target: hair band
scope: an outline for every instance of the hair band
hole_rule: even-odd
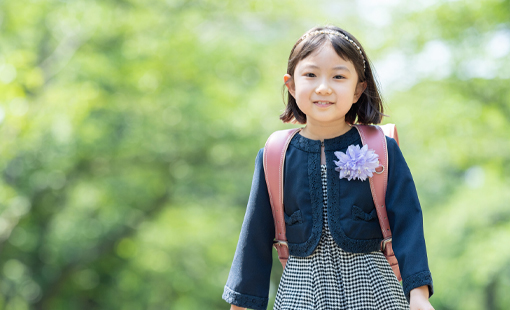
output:
[[[310,32],[305,34],[299,39],[297,44],[298,44],[306,38],[306,37],[321,34],[329,34],[339,36],[343,38],[352,44],[359,52],[361,56],[362,57],[364,70],[365,70],[365,59],[362,52],[361,48],[356,44],[356,42],[351,39],[346,35],[340,32],[329,30],[318,30],[316,31]]]

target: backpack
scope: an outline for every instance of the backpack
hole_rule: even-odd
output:
[[[380,126],[374,125],[354,125],[360,134],[363,145],[367,145],[379,155],[379,161],[383,168],[382,170],[375,173],[369,178],[370,186],[377,214],[383,237],[380,248],[387,259],[398,280],[401,281],[401,277],[398,262],[393,252],[392,245],[392,236],[385,206],[385,196],[387,183],[388,169],[388,155],[385,135],[394,139],[398,142],[398,136],[395,124],[388,124]],[[275,238],[273,245],[277,250],[279,259],[284,269],[289,256],[289,253],[284,218],[283,195],[283,170],[286,151],[293,136],[302,129],[296,128],[294,129],[282,130],[274,132],[268,139],[265,145],[263,159],[264,170],[275,226]]]

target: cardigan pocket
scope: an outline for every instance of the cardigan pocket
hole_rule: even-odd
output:
[[[301,214],[301,210],[297,210],[290,216],[288,216],[285,212],[284,215],[284,220],[287,226],[288,225],[292,225],[296,223],[303,223],[303,220]]]
[[[376,218],[377,218],[377,214],[375,209],[374,209],[369,213],[366,212],[360,208],[355,205],[353,205],[351,209],[351,214],[353,219],[355,220],[370,221]]]

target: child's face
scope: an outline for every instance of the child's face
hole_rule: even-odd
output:
[[[312,125],[330,126],[332,125],[345,125],[345,116],[352,106],[359,98],[366,86],[366,83],[358,83],[358,76],[352,62],[345,60],[338,55],[330,43],[326,43],[325,45],[298,63],[295,70],[293,79],[287,74],[284,79],[291,95],[294,97],[300,110],[306,115],[307,124]]]

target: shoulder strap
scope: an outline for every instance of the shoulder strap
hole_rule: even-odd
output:
[[[275,225],[275,240],[273,245],[277,250],[279,259],[284,269],[289,255],[284,218],[283,195],[283,179],[285,155],[289,144],[292,138],[301,128],[283,130],[274,132],[268,139],[265,145],[264,151],[263,162],[265,176]]]
[[[379,156],[379,161],[383,169],[376,172],[369,180],[373,198],[383,237],[381,244],[381,249],[393,270],[398,280],[401,281],[401,277],[398,262],[393,252],[392,245],[392,235],[387,214],[385,202],[385,196],[387,187],[388,171],[388,156],[387,145],[385,135],[390,137],[396,140],[398,145],[398,136],[395,124],[388,124],[381,126],[355,125],[360,134],[363,145],[369,145],[369,148],[374,150]]]
[[[385,205],[385,196],[387,184],[388,162],[388,156],[385,136],[382,130],[379,126],[358,125],[354,125],[358,130],[362,140],[363,145],[368,145],[371,150],[372,148],[379,157],[379,161],[382,167],[382,168],[373,175],[369,180],[375,206],[384,239],[391,238],[391,232],[386,210]]]

